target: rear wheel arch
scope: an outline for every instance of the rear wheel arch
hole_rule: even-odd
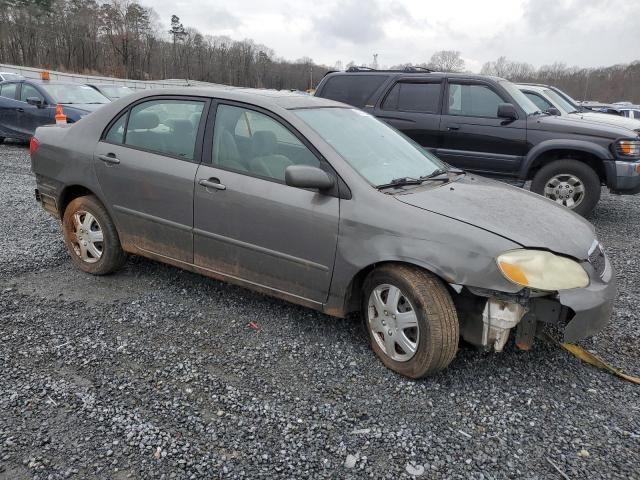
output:
[[[84,196],[92,195],[98,198],[98,196],[93,191],[86,187],[78,184],[70,185],[64,187],[60,194],[58,198],[58,209],[60,218],[63,218],[66,209],[70,202],[79,197]]]

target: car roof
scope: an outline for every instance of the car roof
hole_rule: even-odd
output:
[[[399,76],[407,78],[439,78],[450,78],[471,79],[501,81],[506,79],[495,76],[466,73],[436,72],[417,72],[409,70],[361,70],[359,71],[348,71],[330,72],[325,76],[370,76],[374,75],[393,76]]]
[[[309,95],[305,93],[293,92],[286,90],[254,89],[241,87],[219,86],[213,87],[174,87],[140,91],[126,97],[132,100],[161,95],[166,96],[178,95],[185,96],[194,96],[213,97],[222,99],[248,103],[265,108],[279,107],[285,109],[331,107],[354,108],[342,103]]]

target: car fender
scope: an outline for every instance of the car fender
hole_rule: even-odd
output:
[[[613,155],[604,147],[588,141],[580,140],[558,139],[544,141],[532,148],[525,158],[520,168],[519,177],[522,180],[526,180],[529,171],[536,160],[544,153],[553,150],[569,150],[580,151],[594,155],[605,163],[605,169],[607,169],[608,160],[613,160]],[[610,172],[606,170],[608,177]]]

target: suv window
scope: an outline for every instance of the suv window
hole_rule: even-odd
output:
[[[130,110],[124,143],[126,145],[153,151],[162,154],[166,154],[190,160],[194,158],[195,145],[198,127],[204,106],[204,102],[187,100],[153,100],[136,105]],[[120,119],[108,133],[107,138],[118,126]],[[112,138],[118,139],[117,130]]]
[[[26,102],[27,98],[34,98],[32,97],[38,98],[44,101],[44,97],[36,88],[31,85],[22,83],[22,86],[20,98],[21,101]]]
[[[540,111],[544,112],[553,106],[550,103],[545,99],[539,95],[531,92],[524,92],[527,97],[538,107]]]
[[[383,110],[392,110],[429,113],[437,113],[439,104],[441,83],[420,83],[398,82],[391,90],[385,99],[382,106]]]
[[[495,93],[492,89],[485,85],[463,84],[449,83],[449,89],[448,110],[449,114],[454,115],[497,118],[497,111],[499,104],[504,103],[503,99]]]
[[[1,86],[0,87],[0,96],[7,98],[14,99],[15,99],[17,84],[13,83],[8,83],[10,84],[5,84]]]
[[[374,75],[358,74],[356,75],[337,75],[329,78],[322,90],[322,97],[337,101],[342,102],[361,108],[365,106],[371,97],[387,78],[385,75]]]
[[[267,115],[248,109],[227,105],[220,105],[216,113],[213,139],[212,162],[214,166],[233,170],[280,181],[284,181],[286,167],[297,164],[316,166],[320,166],[319,160],[296,136],[283,125]]]

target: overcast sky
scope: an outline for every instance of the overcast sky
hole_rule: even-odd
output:
[[[510,59],[532,63],[536,67],[558,61],[571,65],[595,67],[640,60],[640,0],[312,0],[242,0],[224,1],[202,0],[141,0],[142,4],[153,7],[162,21],[168,25],[171,14],[178,15],[185,26],[194,27],[205,34],[227,35],[235,39],[250,38],[275,50],[276,55],[292,60],[308,55],[316,62],[331,66],[341,60],[345,65],[352,60],[358,64],[371,63],[373,54],[377,52],[380,65],[427,62],[435,50],[459,50],[466,62],[467,69],[478,71],[483,63],[503,55]]]

